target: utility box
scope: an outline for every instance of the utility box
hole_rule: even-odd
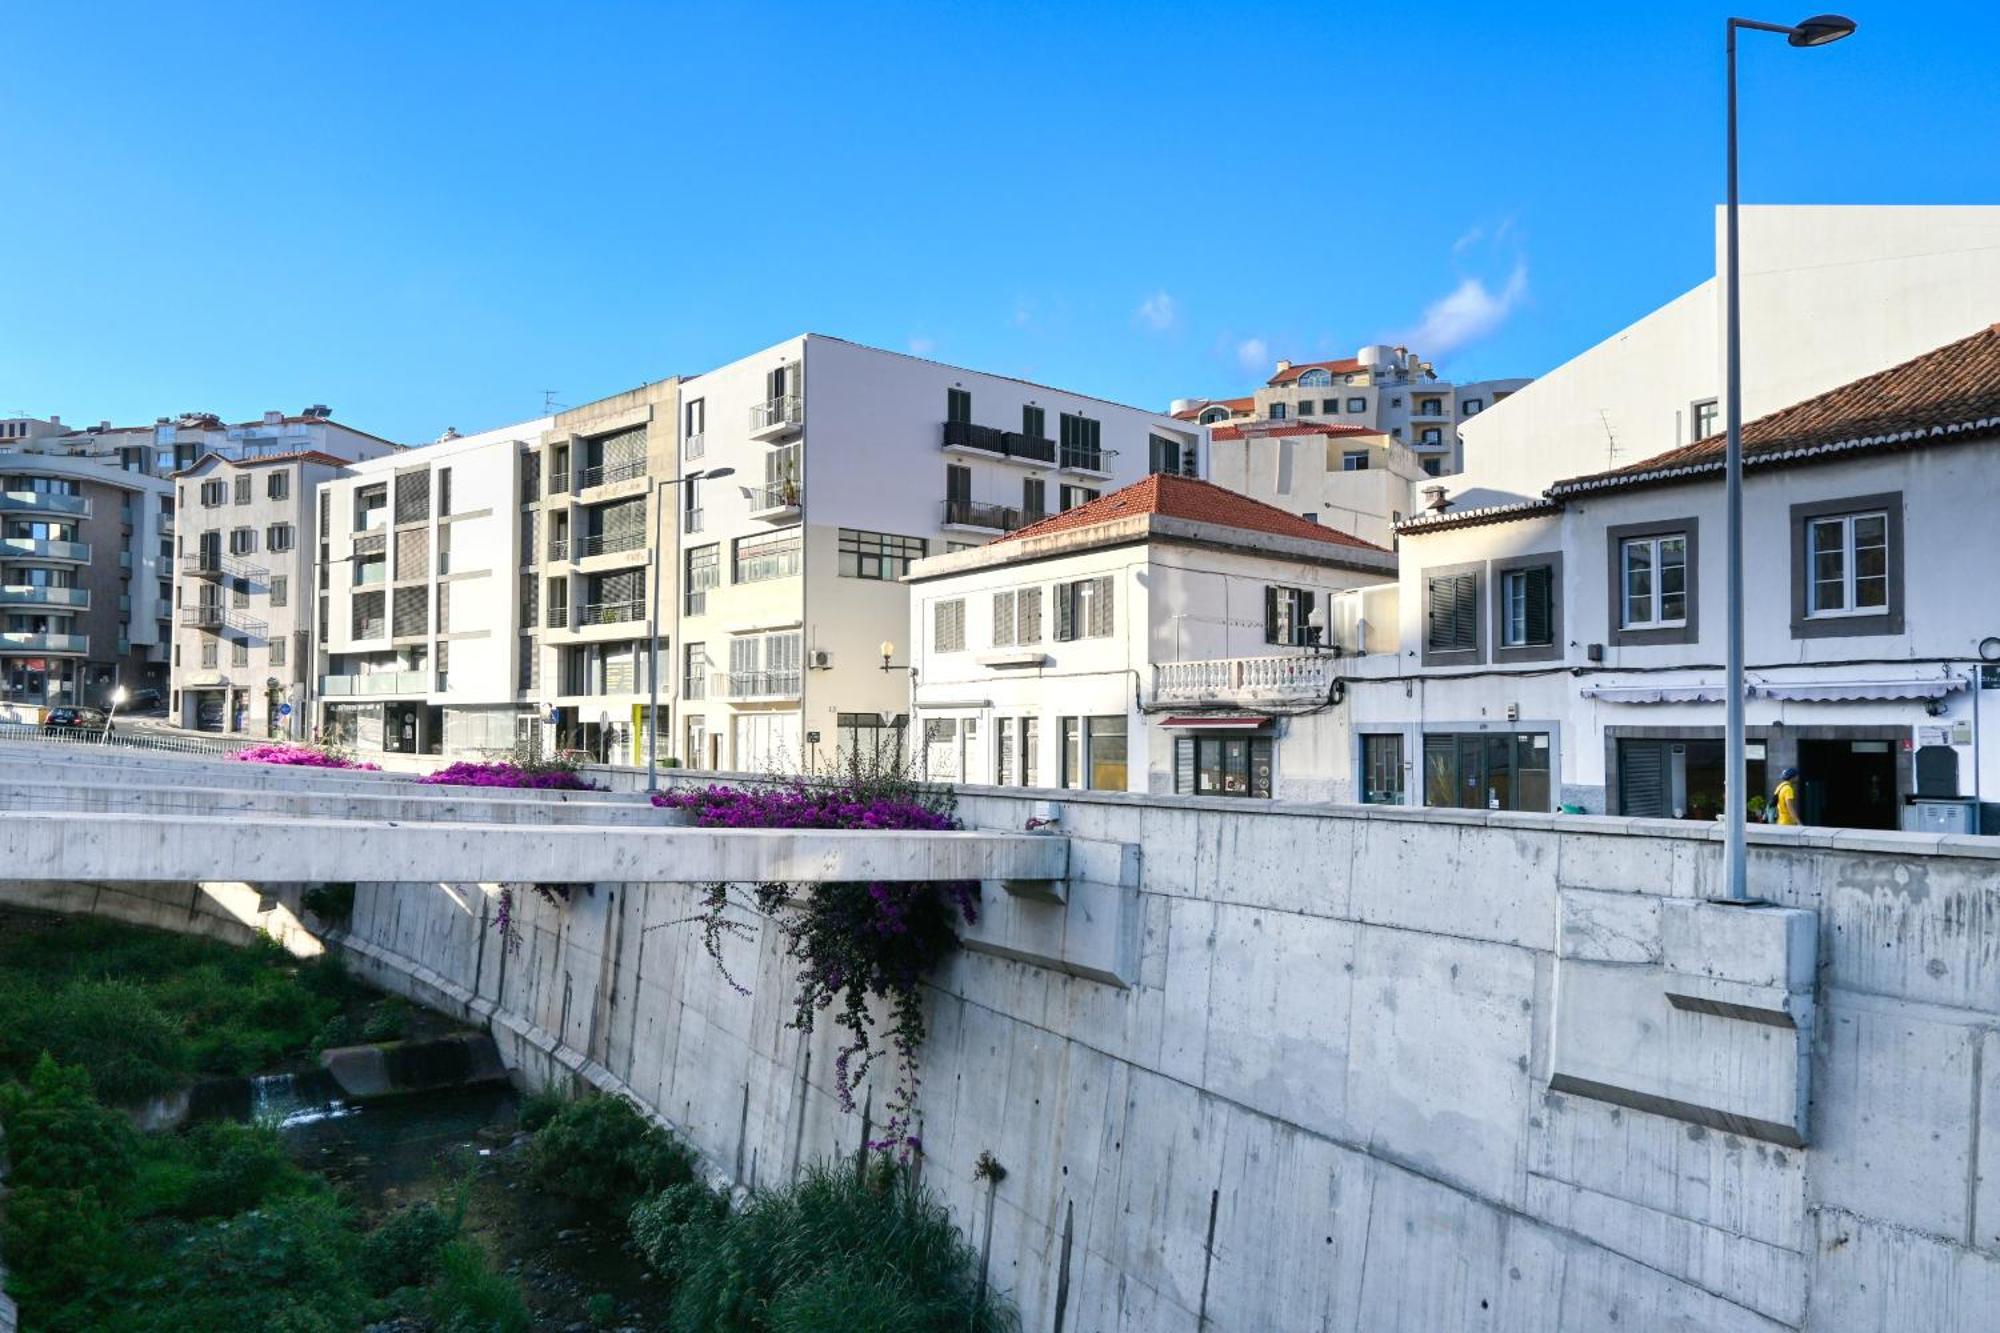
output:
[[[1920,796],[1910,798],[1903,812],[1903,830],[1937,834],[1977,834],[1979,826],[1978,805],[1974,797],[1933,797]]]

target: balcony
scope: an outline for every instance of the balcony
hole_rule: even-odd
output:
[[[702,533],[705,528],[705,510],[699,507],[683,510],[683,532],[690,535]]]
[[[1110,475],[1104,466],[1104,454],[1101,448],[1066,447],[1061,450],[1059,465],[1061,469],[1084,472],[1103,477]]]
[[[1017,507],[965,500],[948,499],[944,502],[943,526],[955,528],[966,528],[995,533],[1011,532],[1039,521],[1048,515]]]
[[[569,557],[569,542],[567,538],[555,538],[550,540],[548,548],[548,559],[553,562],[567,561]]]
[[[244,614],[238,609],[204,603],[180,608],[180,624],[185,627],[193,627],[213,631],[225,630],[260,638],[265,636],[268,627],[265,621]]]
[[[324,697],[423,695],[429,692],[429,673],[421,671],[394,671],[347,675],[329,675],[321,678],[320,693]]]
[[[1324,701],[1338,675],[1339,659],[1329,655],[1295,655],[1199,660],[1154,665],[1154,700],[1159,703],[1249,705],[1263,703],[1292,703]]]
[[[67,517],[89,517],[92,513],[92,501],[83,497],[29,490],[10,489],[0,493],[0,513],[21,513]]]
[[[611,485],[645,476],[646,464],[644,458],[625,462],[584,468],[577,474],[577,489],[579,493],[598,487]]]
[[[34,606],[68,608],[76,610],[88,609],[90,598],[88,590],[80,588],[50,587],[39,585],[0,585],[0,606]]]
[[[643,600],[636,599],[628,601],[587,603],[578,607],[578,615],[572,627],[579,630],[593,626],[616,624],[640,621],[645,618],[645,604]]]
[[[1421,402],[1412,408],[1411,420],[1419,422],[1441,422],[1450,420],[1450,408],[1443,403],[1427,406]]]
[[[703,432],[692,432],[687,434],[683,442],[681,454],[683,461],[695,460],[703,457],[705,453],[705,436]]]
[[[948,421],[943,424],[943,447],[947,450],[965,450],[1042,465],[1055,463],[1057,449],[1055,441],[973,424],[968,422]]]
[[[263,566],[247,562],[236,556],[227,556],[215,551],[199,552],[182,555],[180,567],[183,574],[206,579],[241,578],[259,582],[268,572]]]
[[[0,632],[0,653],[72,656],[87,656],[89,652],[89,636],[77,634],[44,632]]]
[[[758,520],[780,522],[796,519],[802,511],[802,487],[792,482],[781,482],[758,487],[747,487],[751,517]]]
[[[754,440],[772,440],[784,438],[797,432],[803,424],[803,399],[797,395],[784,395],[752,406],[749,411],[749,435]]]
[[[712,696],[734,701],[745,701],[799,698],[802,692],[802,673],[798,671],[759,671],[755,672],[718,672],[712,674]]]
[[[583,560],[598,556],[643,549],[645,545],[645,535],[642,529],[638,531],[589,534],[576,541],[576,560]]]
[[[91,562],[91,546],[86,543],[49,539],[10,536],[0,538],[0,555],[8,558],[87,564]]]

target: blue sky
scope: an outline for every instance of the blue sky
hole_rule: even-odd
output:
[[[0,0],[0,181],[0,410],[129,423],[197,407],[234,417],[326,401],[349,423],[410,441],[536,415],[545,389],[574,404],[676,371],[692,373],[806,328],[1137,403],[1245,391],[1277,356],[1308,360],[1415,333],[1455,377],[1540,373],[1707,275],[1721,175],[1721,6],[1658,4],[1645,31],[1625,5],[845,5],[50,4]],[[1743,74],[1745,198],[1752,202],[2000,202],[2000,82],[1974,25],[1992,3],[1854,3],[1858,35],[1819,52],[1746,37]]]

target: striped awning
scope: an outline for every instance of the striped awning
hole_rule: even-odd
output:
[[[1761,683],[1750,686],[1751,696],[1783,701],[1814,702],[1910,701],[1941,699],[1953,692],[1968,687],[1963,678],[1940,677],[1924,679],[1889,680],[1825,680],[1791,683]]]
[[[1583,686],[1579,692],[1581,697],[1609,703],[1634,704],[1688,703],[1707,703],[1720,702],[1726,697],[1721,685],[1650,685],[1605,685]]]

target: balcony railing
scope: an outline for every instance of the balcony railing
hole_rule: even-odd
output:
[[[705,530],[705,512],[704,508],[683,509],[683,532],[689,534],[698,534]]]
[[[1060,466],[1065,469],[1084,470],[1095,472],[1104,472],[1102,448],[1092,449],[1071,446],[1061,449]]]
[[[705,453],[705,437],[703,432],[692,432],[685,437],[682,447],[682,459],[689,460],[702,458]]]
[[[969,526],[1000,532],[1011,532],[1040,520],[1047,516],[1039,512],[1016,507],[967,500],[947,499],[944,503],[943,522],[947,525]]]
[[[84,497],[38,491],[10,489],[0,493],[0,512],[25,512],[80,517],[89,517],[92,513],[92,502]]]
[[[1219,703],[1298,702],[1325,699],[1338,673],[1339,660],[1329,655],[1295,655],[1201,660],[1154,664],[1154,697],[1161,703]]]
[[[1056,461],[1057,443],[1052,440],[959,421],[946,421],[943,426],[943,447],[971,449],[1006,457],[1047,464]]]
[[[548,552],[548,559],[552,561],[564,561],[568,559],[569,543],[568,538],[552,538],[549,543]]]
[[[758,671],[754,672],[716,672],[712,678],[714,696],[732,700],[797,698],[801,693],[802,673],[798,671]]]
[[[204,603],[180,608],[180,625],[212,630],[227,629],[257,637],[263,637],[268,629],[265,621],[243,614],[238,609]]]
[[[584,468],[577,476],[577,489],[581,491],[604,485],[609,485],[643,476],[646,470],[646,464],[644,458],[630,461]]]
[[[581,605],[575,628],[630,622],[643,619],[645,614],[645,604],[643,600],[635,599],[626,601],[589,603]]]
[[[784,395],[751,406],[749,413],[749,429],[754,436],[768,433],[783,433],[802,424],[803,414],[802,399],[797,395]]]
[[[64,607],[80,610],[87,609],[91,600],[88,589],[15,584],[0,586],[0,605]]]
[[[395,671],[345,675],[329,675],[321,678],[320,694],[327,697],[370,696],[425,694],[429,692],[429,673],[421,671]]]
[[[0,652],[87,656],[89,652],[89,640],[87,635],[46,632],[9,632],[0,633]]]
[[[796,511],[802,505],[802,487],[795,483],[782,482],[749,488],[749,507],[753,517],[768,516]]]
[[[60,540],[10,536],[0,538],[0,555],[16,558],[87,563],[91,562],[91,546],[86,543]]]
[[[577,558],[581,559],[643,548],[645,544],[645,535],[643,530],[628,532],[618,532],[587,535],[577,540]]]

